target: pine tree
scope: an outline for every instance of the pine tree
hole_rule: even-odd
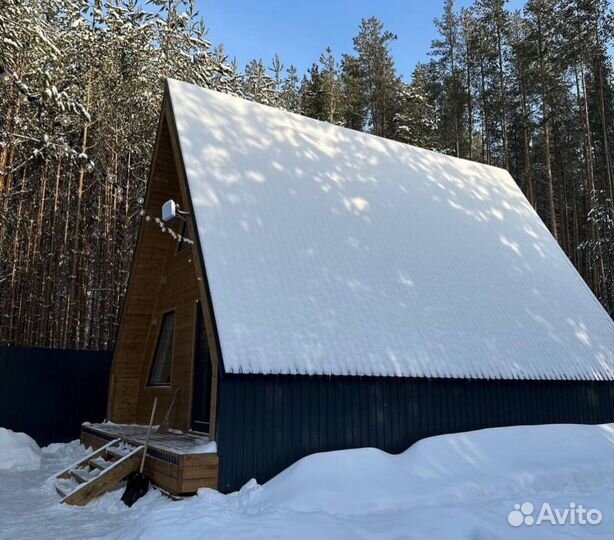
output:
[[[548,16],[554,9],[553,0],[529,0],[526,7],[528,21],[531,26],[532,39],[536,47],[541,106],[544,156],[544,166],[547,190],[546,196],[549,228],[554,237],[558,239],[557,214],[556,210],[554,176],[552,170],[551,113],[551,91],[554,87],[552,66],[555,62],[552,56],[555,45],[552,41],[553,32],[548,27]]]
[[[325,105],[323,84],[319,66],[314,63],[303,78],[299,90],[300,108],[302,113],[309,117],[320,120],[325,120]]]
[[[261,58],[258,60],[253,60],[246,66],[244,74],[243,91],[246,98],[266,105],[274,106],[277,104],[276,81],[267,74],[267,70]]]
[[[394,133],[394,117],[396,113],[396,98],[399,87],[399,83],[390,49],[390,43],[396,39],[396,35],[384,29],[383,25],[375,16],[361,21],[358,35],[353,40],[358,65],[363,86],[363,94],[365,98],[366,122],[366,129],[373,134],[385,137],[392,137]]]
[[[351,55],[343,54],[341,62],[340,82],[341,84],[341,106],[340,115],[341,123],[346,127],[356,130],[362,130],[366,123],[366,101],[364,85],[362,81],[360,66],[358,59]]]
[[[535,98],[536,91],[532,83],[536,78],[534,66],[535,62],[535,51],[528,39],[529,27],[520,12],[516,12],[510,20],[510,43],[512,54],[510,65],[510,77],[512,88],[512,95],[517,95],[516,100],[511,102],[515,112],[512,123],[511,130],[516,133],[517,146],[512,151],[515,155],[512,172],[521,183],[522,188],[533,207],[537,208],[537,193],[535,185],[532,149],[535,127],[535,121],[533,109],[531,105]]]
[[[339,122],[340,112],[341,90],[340,85],[338,65],[336,60],[332,53],[332,50],[329,46],[320,57],[320,72],[322,91],[322,104],[323,110],[322,112],[323,120],[333,123]]]
[[[497,120],[501,143],[501,148],[498,153],[497,160],[504,168],[509,168],[510,164],[509,147],[509,133],[508,126],[509,122],[507,76],[507,62],[509,15],[504,6],[506,0],[476,0],[475,10],[478,23],[481,27],[484,40],[482,44],[482,53],[484,57],[486,75],[489,79],[489,86],[493,95],[492,106]]]
[[[395,116],[395,140],[421,147],[436,150],[440,148],[436,139],[437,121],[437,112],[431,102],[429,89],[428,74],[428,66],[418,65],[413,74],[411,84],[402,85],[399,96],[399,110]]]
[[[299,84],[298,72],[295,66],[290,65],[286,71],[286,75],[281,84],[279,96],[279,106],[284,109],[293,112],[300,113],[301,111],[300,107]]]
[[[462,72],[461,79],[460,91],[463,95],[462,100],[466,106],[466,113],[461,113],[465,117],[464,138],[464,142],[460,145],[462,149],[461,154],[469,159],[473,159],[478,153],[474,147],[476,146],[474,125],[476,104],[475,105],[474,85],[477,78],[476,69],[477,65],[476,60],[476,51],[478,47],[476,28],[477,24],[471,9],[463,8],[458,19],[458,23],[460,27],[459,38],[460,55],[459,68]]]
[[[454,0],[445,0],[443,17],[435,20],[435,25],[441,37],[433,41],[431,47],[431,54],[436,57],[436,64],[439,70],[438,77],[441,87],[440,95],[444,100],[438,105],[441,112],[440,120],[441,124],[440,129],[442,136],[443,147],[448,149],[449,153],[460,157],[464,154],[461,153],[463,125],[464,100],[465,96],[462,89],[462,75],[459,65],[460,50],[459,45],[460,38],[459,33],[459,19],[454,10]]]

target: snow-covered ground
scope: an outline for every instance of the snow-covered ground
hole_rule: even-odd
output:
[[[551,426],[500,428],[431,438],[420,442],[396,457],[371,448],[318,454],[303,459],[261,487],[251,481],[239,492],[225,496],[211,490],[201,490],[197,496],[175,503],[153,490],[130,510],[120,502],[121,488],[82,508],[61,506],[47,478],[86,453],[77,442],[43,448],[40,470],[0,470],[0,539],[44,538],[81,539],[102,537],[108,540],[149,539],[338,539],[465,539],[469,540],[534,539],[614,539],[614,425],[592,426]],[[579,524],[588,517],[579,508],[596,510],[588,516],[594,521],[602,514],[600,524]],[[552,524],[557,511],[566,524]]]
[[[0,427],[0,470],[30,470],[39,468],[41,460],[41,450],[33,439],[24,433],[16,433],[11,430]]]

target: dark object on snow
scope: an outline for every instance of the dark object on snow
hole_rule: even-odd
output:
[[[150,480],[143,472],[146,456],[157,404],[157,396],[154,400],[153,406],[143,451],[140,468],[138,472],[133,472],[128,476],[126,488],[121,498],[123,503],[130,507],[147,493],[150,485]]]
[[[133,472],[128,476],[126,488],[121,498],[122,502],[127,506],[130,507],[147,493],[149,488],[150,482],[149,478],[141,472]]]

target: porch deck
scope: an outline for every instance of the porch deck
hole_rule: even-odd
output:
[[[146,458],[144,472],[149,476],[153,483],[172,494],[183,495],[195,493],[201,487],[217,488],[218,474],[218,457],[215,451],[215,446],[206,436],[172,430],[165,434],[157,433],[155,428],[152,432]],[[81,442],[87,447],[98,448],[112,440],[119,438],[128,443],[135,445],[144,444],[148,426],[140,425],[128,425],[109,423],[96,424],[84,423],[81,428]]]

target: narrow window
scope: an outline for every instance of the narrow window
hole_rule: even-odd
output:
[[[160,327],[154,356],[149,379],[149,386],[170,386],[171,365],[173,349],[174,321],[174,310],[163,315]]]

